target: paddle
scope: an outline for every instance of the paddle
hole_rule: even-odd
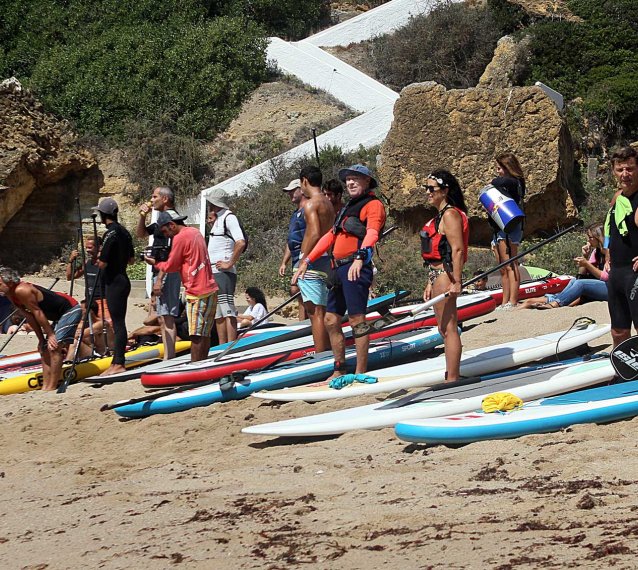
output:
[[[26,317],[19,323],[17,328],[3,344],[0,348],[0,354],[13,338],[14,338],[26,321]],[[57,283],[61,279],[55,278],[53,283],[48,289],[52,289]],[[13,316],[18,310],[17,308],[10,316]]]
[[[581,223],[576,223],[569,227],[556,233],[552,236],[486,271],[460,284],[462,289],[482,279],[545,245],[578,227]],[[413,317],[423,312],[448,297],[449,293],[445,292],[435,297],[417,307],[407,314],[399,315],[389,315],[375,321],[371,324],[372,328],[377,331],[385,327],[409,316]]]
[[[638,336],[634,336],[619,344],[611,353],[611,363],[616,373],[625,381],[632,381],[638,379]]]
[[[213,362],[217,362],[231,350],[239,341],[243,336],[274,314],[287,305],[299,296],[301,295],[301,290],[293,295],[288,299],[279,305],[274,309],[255,322],[249,327],[238,335],[237,338],[218,355],[213,359]]]
[[[137,398],[131,399],[113,404],[104,404],[99,411],[106,411],[133,404],[156,400],[166,396],[218,383],[221,390],[226,390],[231,388],[237,382],[241,382],[249,375],[260,373],[284,361],[290,353],[285,353],[267,366],[259,370],[237,370],[219,379],[211,380],[206,380],[198,383],[188,384],[165,390],[158,391],[152,394]]]

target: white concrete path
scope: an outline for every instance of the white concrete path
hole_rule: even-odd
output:
[[[407,24],[412,16],[428,13],[438,4],[437,0],[394,0],[298,42],[291,43],[277,38],[270,38],[267,56],[282,72],[295,76],[308,85],[326,91],[340,101],[363,114],[316,138],[319,147],[338,146],[347,151],[356,150],[361,144],[366,148],[382,143],[391,127],[394,102],[400,97],[397,93],[363,73],[321,49],[320,46],[345,46],[394,31]],[[180,208],[181,212],[188,215],[190,223],[198,223],[204,232],[206,213],[206,197],[213,193],[240,194],[247,188],[270,176],[271,161],[267,161],[202,191],[199,200],[195,199]],[[281,164],[289,164],[300,157],[314,155],[314,144],[311,140],[276,157],[272,161]]]

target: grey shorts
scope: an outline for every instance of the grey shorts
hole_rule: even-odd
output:
[[[156,300],[156,311],[158,316],[168,316],[179,317],[179,306],[181,282],[180,274],[178,272],[165,274],[161,294]]]
[[[72,344],[74,341],[76,329],[82,318],[82,306],[79,304],[70,309],[62,315],[60,319],[55,323],[54,330],[57,342],[61,344]]]
[[[215,318],[218,319],[237,316],[237,310],[234,303],[234,297],[237,280],[237,274],[230,272],[218,272],[213,275],[219,288],[218,292]]]

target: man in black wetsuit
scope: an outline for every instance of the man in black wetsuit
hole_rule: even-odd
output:
[[[125,353],[127,338],[127,331],[125,321],[128,297],[131,289],[131,284],[126,272],[127,265],[134,261],[134,252],[132,238],[129,232],[117,221],[119,209],[115,200],[111,198],[105,198],[93,209],[101,215],[101,221],[107,228],[102,240],[102,245],[98,258],[98,266],[103,273],[106,287],[105,295],[112,322],[115,337],[112,364],[102,375],[107,376],[124,371]]]
[[[630,337],[632,323],[638,331],[638,150],[628,146],[620,149],[613,153],[611,159],[613,173],[619,188],[612,199],[612,203],[605,225],[605,234],[609,241],[609,258],[608,301],[614,347]]]
[[[0,267],[0,292],[8,298],[24,315],[28,324],[32,327],[39,340],[38,350],[42,358],[43,378],[42,389],[46,391],[55,391],[61,378],[62,360],[68,346],[73,342],[75,331],[81,319],[82,313],[81,307],[76,300],[64,293],[51,291],[43,287],[22,281],[18,273],[14,270],[4,267]]]

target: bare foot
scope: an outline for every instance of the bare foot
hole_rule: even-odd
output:
[[[113,364],[108,368],[108,369],[99,375],[100,377],[104,376],[108,376],[120,373],[126,371],[126,369],[123,365]]]
[[[324,387],[328,386],[331,380],[343,376],[345,373],[334,372],[330,377],[323,381],[318,382],[306,385],[308,387],[318,387],[316,388]]]

